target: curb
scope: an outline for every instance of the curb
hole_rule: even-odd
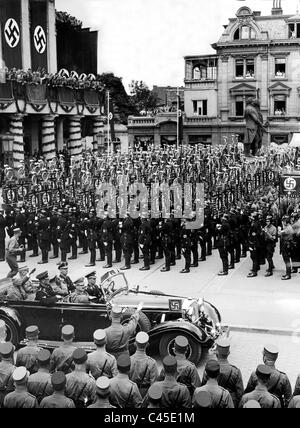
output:
[[[295,332],[294,330],[286,329],[265,328],[258,327],[242,326],[232,325],[228,325],[229,333],[230,335],[230,331],[238,332],[253,333],[265,334],[280,335],[287,336],[291,336],[296,333]]]

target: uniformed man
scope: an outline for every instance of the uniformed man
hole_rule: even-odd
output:
[[[19,267],[17,261],[17,255],[21,255],[24,251],[24,247],[23,245],[19,245],[19,238],[21,235],[21,228],[17,228],[13,230],[14,235],[13,237],[9,239],[7,246],[6,253],[6,261],[8,264],[11,270],[9,274],[8,273],[7,278],[13,278],[18,272]]]
[[[40,405],[40,408],[75,408],[75,405],[73,401],[65,396],[66,376],[63,372],[57,371],[52,375],[51,380],[52,387],[54,391],[52,395],[43,399]]]
[[[97,224],[93,212],[89,212],[89,219],[87,225],[87,238],[88,246],[90,253],[90,263],[85,267],[94,267],[96,264],[96,253],[97,233],[96,228]]]
[[[176,381],[187,386],[192,397],[194,393],[195,389],[201,386],[201,382],[198,371],[195,365],[186,358],[186,354],[188,350],[189,344],[188,339],[184,336],[177,336],[175,339],[174,351],[177,362],[177,373],[176,377]],[[159,380],[163,380],[165,375],[164,371],[163,369],[159,377]]]
[[[135,332],[138,324],[139,318],[139,313],[142,308],[142,304],[140,304],[135,313],[131,317],[128,323],[124,327],[121,323],[122,313],[122,307],[113,305],[111,312],[112,323],[111,326],[105,329],[106,335],[106,348],[109,353],[115,356],[116,360],[120,354],[125,354],[129,355],[128,347],[130,338]]]
[[[249,246],[250,254],[252,262],[252,269],[248,276],[246,277],[250,278],[257,277],[257,273],[260,269],[261,244],[261,238],[263,234],[262,227],[259,221],[258,222],[258,217],[257,213],[252,213],[250,219],[249,235],[248,236],[249,242]]]
[[[103,377],[99,377],[96,382],[96,401],[87,408],[115,408],[115,407],[111,405],[109,400],[110,398],[110,381],[111,380],[104,376]]]
[[[195,394],[194,399],[193,408],[211,408],[212,406],[212,397],[210,393],[206,391],[198,390]]]
[[[193,402],[195,402],[195,397],[198,391],[206,391],[210,393],[212,400],[212,408],[234,408],[234,406],[230,393],[225,389],[218,384],[218,378],[220,374],[220,365],[218,361],[210,359],[206,364],[205,369],[205,376],[207,380],[205,385],[201,387],[196,389],[193,398]]]
[[[5,246],[6,230],[5,232],[6,226],[6,219],[4,215],[4,211],[1,207],[0,212],[0,262],[6,261],[5,260]]]
[[[25,329],[25,334],[27,341],[26,347],[21,348],[17,351],[16,364],[17,367],[24,366],[28,370],[30,374],[36,373],[38,371],[37,356],[41,349],[38,345],[39,333],[39,328],[36,326],[30,326]]]
[[[103,298],[106,296],[103,296],[100,287],[98,287],[96,283],[97,279],[96,271],[94,271],[86,275],[86,278],[88,282],[87,286],[87,290],[86,290],[90,298],[91,302],[96,303],[103,303]]]
[[[185,259],[185,267],[184,269],[179,272],[181,273],[188,273],[190,272],[191,262],[191,250],[192,246],[191,235],[191,231],[186,229],[186,223],[184,222],[182,226],[181,239],[181,246],[183,255]]]
[[[16,367],[14,365],[13,360],[13,356],[15,348],[10,342],[0,343],[0,408],[2,406],[5,396],[14,390],[14,385],[12,376],[14,371]]]
[[[148,219],[148,214],[143,212],[142,216],[141,225],[139,229],[138,235],[138,239],[139,245],[143,255],[144,261],[144,266],[139,270],[143,271],[147,271],[150,270],[150,259],[151,237],[151,227],[150,222]]]
[[[90,297],[86,289],[88,288],[85,286],[84,277],[80,278],[74,282],[75,290],[74,292],[69,295],[69,302],[72,303],[79,303],[83,304],[86,303],[90,303]]]
[[[243,406],[243,408],[249,408],[253,409],[257,408],[261,408],[261,405],[257,402],[259,401],[254,400],[250,400],[246,402]]]
[[[47,271],[46,271],[42,273],[36,276],[36,277],[39,281],[39,288],[37,289],[36,296],[35,300],[40,302],[45,305],[50,305],[54,304],[59,300],[49,282],[49,276]]]
[[[25,244],[27,232],[27,225],[26,221],[25,210],[24,211],[23,207],[21,211],[19,207],[15,209],[15,226],[16,228],[20,228],[21,232],[21,234],[19,238],[19,244],[23,245],[24,250],[20,255],[20,262],[25,262],[26,254]]]
[[[91,374],[96,380],[100,377],[105,376],[109,378],[115,377],[118,373],[117,368],[117,363],[115,357],[107,352],[106,351],[106,335],[105,330],[98,329],[94,332],[93,336],[95,345],[96,345],[97,349],[93,352],[88,355],[87,368],[87,372]]]
[[[293,396],[297,396],[300,395],[300,373],[297,378],[293,394]]]
[[[266,225],[263,229],[263,230],[265,237],[266,247],[265,245],[266,258],[268,262],[268,269],[265,276],[268,277],[272,276],[274,268],[273,257],[275,251],[277,238],[277,229],[273,224],[273,217],[271,216],[267,216],[266,219]]]
[[[14,382],[15,387],[15,391],[9,393],[4,399],[3,408],[10,408],[14,409],[19,408],[38,408],[38,403],[36,398],[28,392],[27,387],[28,378],[29,374],[26,367],[19,367],[14,370],[12,377]]]
[[[147,403],[147,408],[154,408],[159,409],[161,406],[161,401],[163,394],[163,389],[161,384],[159,383],[154,383],[149,389],[147,395],[148,405]],[[142,406],[143,408],[143,404],[142,402]]]
[[[35,396],[37,398],[39,405],[43,398],[44,398],[52,394],[53,390],[51,383],[51,376],[49,371],[50,369],[50,359],[51,355],[49,351],[43,348],[37,355],[38,371],[35,373],[29,376],[28,381],[28,392]]]
[[[110,400],[113,405],[119,408],[136,408],[140,407],[142,401],[142,397],[136,384],[129,379],[129,375],[130,371],[131,363],[129,355],[123,354],[118,357],[117,362],[118,375],[110,380]]]
[[[56,277],[55,286],[54,288],[53,286],[54,292],[58,295],[65,296],[75,291],[75,287],[73,283],[73,282],[68,275],[68,263],[66,262],[61,262],[58,266],[59,271],[60,273],[58,277]]]
[[[96,397],[96,387],[95,380],[91,376],[86,373],[87,354],[85,350],[77,347],[73,354],[73,359],[75,366],[74,371],[66,375],[67,380],[66,385],[66,396],[72,399],[74,403],[77,408],[83,408],[93,403]]]
[[[163,360],[163,366],[165,377],[163,381],[157,382],[152,385],[160,385],[163,391],[160,405],[162,409],[163,408],[187,408],[191,407],[191,399],[189,391],[186,385],[177,382],[176,378],[177,376],[177,361],[175,357],[171,356],[166,356]],[[147,407],[149,400],[147,393],[143,402],[143,407]]]
[[[228,221],[228,217],[224,215],[221,220],[221,221],[217,223],[216,228],[216,247],[218,248],[220,257],[222,261],[223,269],[219,272],[218,276],[227,276],[228,274],[229,265],[228,254],[228,248],[230,244],[230,237],[229,239],[230,227]]]
[[[245,394],[242,398],[239,407],[242,408],[246,402],[252,400],[256,400],[260,404],[261,408],[279,408],[281,407],[279,399],[268,391],[268,386],[271,377],[272,371],[270,367],[266,365],[259,365],[256,370],[255,374],[257,379],[255,389],[251,392]]]
[[[33,258],[34,257],[38,257],[38,218],[35,212],[30,213],[30,214],[28,218],[27,237],[28,242],[28,246],[33,252],[29,257]]]
[[[298,395],[299,396],[294,396],[291,400],[288,406],[288,408],[300,408],[300,396]]]
[[[137,384],[142,397],[145,396],[150,386],[157,380],[158,376],[158,370],[156,361],[147,355],[146,350],[149,344],[149,335],[144,332],[140,332],[136,335],[135,342],[136,348],[136,352],[130,357],[131,361],[131,367],[129,377],[133,382]]]
[[[122,252],[122,248],[121,239],[123,228],[123,224],[122,219],[121,219],[117,217],[117,218],[113,220],[113,241],[115,253],[115,260],[113,260],[113,263],[119,263],[121,262]]]
[[[50,369],[51,372],[58,371],[63,372],[66,374],[71,373],[74,367],[73,360],[73,353],[77,348],[73,345],[73,341],[75,336],[74,327],[71,325],[66,325],[62,327],[61,334],[61,339],[63,340],[63,344],[54,350],[51,356]]]
[[[59,252],[58,233],[58,229],[57,231],[58,223],[59,219],[58,212],[54,209],[50,218],[50,232],[51,242],[53,250],[53,256],[50,257],[50,259],[55,259],[59,257]]]
[[[236,367],[232,365],[228,362],[228,357],[230,354],[230,342],[226,339],[219,339],[216,343],[216,353],[217,359],[220,365],[220,374],[218,378],[218,382],[219,386],[223,387],[230,393],[234,404],[236,408],[237,408],[242,397],[244,393],[244,388],[242,376],[241,371]],[[207,377],[205,373],[204,374],[202,384],[204,386],[207,382]]]
[[[40,219],[38,225],[38,238],[39,246],[41,250],[42,254],[42,260],[37,264],[47,264],[48,262],[49,247],[50,239],[50,218],[47,217],[47,215],[46,211],[41,211],[40,215]]]
[[[271,374],[269,379],[266,385],[269,393],[274,394],[280,401],[282,407],[286,407],[292,396],[292,390],[290,382],[286,374],[278,370],[275,366],[276,361],[278,357],[279,352],[277,347],[271,344],[265,346],[263,352],[263,360],[264,364],[268,366],[271,370]],[[258,382],[257,377],[257,373],[253,372],[251,375],[244,393],[252,392],[255,388]]]
[[[134,236],[137,232],[135,230],[133,221],[130,217],[128,213],[127,212],[127,217],[124,219],[123,224],[123,231],[121,239],[122,246],[125,262],[125,266],[122,267],[121,270],[126,270],[131,269],[131,259],[133,251]],[[139,260],[135,260],[134,263],[136,262],[139,263]]]
[[[61,262],[66,262],[69,243],[68,228],[67,226],[68,224],[66,217],[66,215],[64,215],[63,210],[59,210],[58,213],[57,234],[57,241],[59,245],[61,252]]]
[[[292,272],[292,258],[293,236],[293,230],[289,216],[283,216],[282,221],[282,230],[279,231],[281,250],[282,257],[284,261],[286,268],[286,274],[280,279],[285,280],[290,280]]]
[[[106,212],[106,217],[102,225],[101,234],[105,250],[105,252],[107,259],[107,264],[103,267],[106,268],[111,268],[112,266],[112,256],[113,236],[113,229],[114,229],[112,221],[110,217],[109,216],[108,212]]]
[[[76,207],[74,207],[71,211],[69,219],[68,229],[69,237],[69,242],[72,252],[72,254],[70,258],[69,256],[69,260],[76,260],[77,258],[77,254],[78,250],[77,246],[78,232],[78,228],[76,216],[75,217],[76,211]]]

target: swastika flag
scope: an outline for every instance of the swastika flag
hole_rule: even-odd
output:
[[[17,68],[22,68],[22,44],[21,9],[21,0],[0,0],[0,19],[2,47],[2,56],[4,64],[1,64],[1,68],[3,66],[10,68],[16,67]]]
[[[47,35],[47,8],[48,6],[46,1],[42,1],[30,0],[30,8],[31,30],[31,46],[32,68],[33,70],[42,69],[48,70],[47,63],[48,42]]]

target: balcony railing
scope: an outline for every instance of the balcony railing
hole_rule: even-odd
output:
[[[218,121],[218,117],[216,116],[197,116],[193,117],[186,117],[184,122],[188,125],[190,124],[194,124],[213,123],[217,121]]]

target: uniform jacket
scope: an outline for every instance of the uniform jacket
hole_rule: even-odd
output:
[[[110,384],[110,400],[111,404],[119,408],[136,408],[140,407],[142,400],[141,395],[136,384],[130,380],[127,375],[122,374],[118,374],[115,378],[111,379]]]
[[[37,356],[41,349],[41,348],[36,345],[35,343],[30,342],[23,348],[19,349],[17,353],[16,364],[17,367],[24,366],[30,373],[31,374],[38,372]]]
[[[210,393],[212,400],[212,408],[234,408],[234,406],[230,393],[225,389],[218,385],[217,382],[213,382],[209,379],[205,385],[195,390],[195,394],[199,391],[205,391]]]
[[[66,387],[66,396],[74,401],[75,404],[79,402],[85,403],[88,402],[94,402],[96,395],[96,384],[94,379],[84,371],[80,371],[75,369],[73,372],[66,375],[67,380]]]
[[[36,397],[25,391],[21,393],[19,393],[15,391],[13,391],[5,397],[4,402],[4,408],[9,408],[13,409],[20,408],[35,408],[39,407],[38,404]]]
[[[137,384],[142,396],[144,396],[151,385],[157,380],[158,376],[158,370],[156,361],[150,357],[143,351],[138,350],[130,357],[131,361],[131,365],[129,377],[133,382]]]
[[[97,380],[99,377],[104,376],[110,378],[115,377],[118,373],[117,367],[117,363],[115,357],[108,353],[101,350],[96,350],[88,355],[87,366],[87,372],[90,372],[93,377]]]
[[[76,347],[70,344],[66,344],[64,343],[58,348],[54,349],[54,350],[51,356],[50,369],[51,372],[57,371],[61,371],[65,373],[66,374],[71,373],[74,367],[73,358],[73,353],[76,349]]]
[[[52,395],[43,399],[40,405],[40,408],[75,408],[75,404],[74,404],[73,400],[70,399],[66,397],[60,393],[54,392]]]
[[[53,389],[51,383],[51,375],[47,371],[40,369],[39,368],[38,372],[33,374],[29,376],[28,381],[28,392],[35,396],[37,399],[39,404],[41,402],[43,398],[52,394],[53,393]]]
[[[127,325],[123,326],[117,321],[113,321],[110,327],[105,329],[106,335],[106,348],[108,352],[112,353],[116,353],[121,352],[128,349],[128,342],[130,337],[135,333],[138,322],[139,316],[134,313],[130,319]]]
[[[239,407],[242,408],[247,401],[253,400],[258,401],[261,406],[261,408],[281,408],[280,402],[278,398],[274,395],[270,394],[267,390],[267,389],[260,386],[256,386],[255,390],[253,392],[245,394],[242,398]]]
[[[161,385],[163,392],[160,404],[160,408],[191,408],[191,397],[187,386],[179,383],[175,380],[165,380],[157,383]],[[143,407],[147,407],[149,400],[147,394],[143,403]]]

